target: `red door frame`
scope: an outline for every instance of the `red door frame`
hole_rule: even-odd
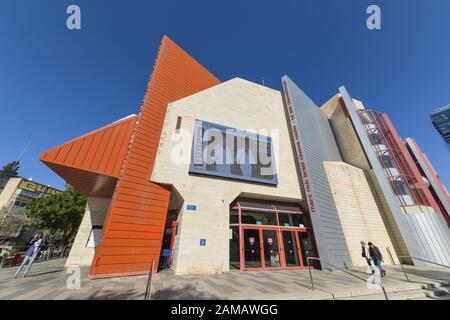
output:
[[[245,267],[245,250],[244,237],[240,237],[240,248],[242,260],[241,261],[241,270],[245,271],[246,270],[250,271],[253,270],[278,270],[282,269],[282,259],[280,249],[280,240],[278,230],[275,228],[266,227],[255,225],[242,225],[242,236],[245,230],[258,230],[259,236],[259,243],[260,253],[261,267],[249,268]],[[277,236],[277,240],[280,259],[280,267],[266,267],[265,264],[264,243],[263,236],[263,231],[266,230],[275,231]]]
[[[283,243],[283,255],[284,269],[291,270],[301,269],[305,269],[309,266],[305,266],[303,262],[302,245],[301,247],[300,241],[298,235],[298,233],[303,232],[305,233],[310,232],[310,228],[297,228],[281,227],[279,232],[281,237],[283,231],[292,232],[294,232],[295,237],[296,241],[296,248],[298,253],[299,265],[300,266],[292,266],[290,267],[286,266],[286,262],[284,254],[284,240]]]
[[[240,238],[240,254],[241,258],[240,265],[242,271],[271,270],[284,270],[282,269],[291,270],[306,269],[310,267],[304,265],[303,260],[302,247],[299,238],[298,233],[302,232],[306,233],[311,231],[310,228],[283,227],[275,226],[249,225],[245,224],[241,226],[241,232],[242,236]],[[261,267],[245,267],[245,255],[244,230],[259,230],[259,245],[260,251]],[[266,230],[275,231],[277,236],[278,249],[280,258],[280,267],[266,267],[265,264],[264,243],[263,232]],[[284,247],[284,241],[282,237],[282,231],[294,232],[296,242],[295,244],[298,254],[299,262],[299,266],[286,266],[286,263]]]
[[[270,270],[284,270],[282,269],[291,270],[312,268],[314,267],[305,266],[303,262],[302,246],[301,245],[298,234],[300,232],[310,233],[312,236],[313,246],[315,243],[314,234],[312,229],[308,227],[309,228],[292,227],[280,226],[278,213],[299,214],[304,214],[303,212],[299,211],[278,210],[274,205],[271,205],[273,209],[269,209],[246,207],[241,206],[239,202],[231,209],[238,210],[238,224],[231,224],[229,226],[238,227],[239,231],[239,241],[240,263],[240,270],[243,271]],[[245,267],[245,262],[244,231],[246,229],[259,230],[261,259],[261,267],[255,268],[249,268]],[[263,230],[271,230],[276,231],[280,261],[280,267],[265,267],[265,262],[263,236]],[[243,224],[241,215],[242,209],[247,210],[274,213],[276,218],[276,225],[263,225]],[[299,258],[299,266],[291,267],[286,267],[286,262],[284,248],[284,243],[282,237],[282,231],[287,231],[294,232],[296,241],[296,247]]]

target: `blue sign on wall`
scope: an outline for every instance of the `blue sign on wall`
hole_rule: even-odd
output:
[[[189,173],[193,173],[261,183],[273,185],[278,185],[277,173],[275,165],[272,138],[251,132],[231,128],[199,120],[196,120],[195,125],[191,156],[191,163],[189,169]]]
[[[206,239],[200,239],[200,246],[206,246]]]
[[[188,204],[186,208],[188,210],[192,211],[196,211],[197,209],[196,205]]]

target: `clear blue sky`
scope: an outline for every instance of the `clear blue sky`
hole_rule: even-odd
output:
[[[37,159],[41,152],[127,115],[138,112],[162,34],[167,34],[223,81],[238,76],[258,83],[264,76],[266,85],[280,89],[280,77],[287,73],[320,105],[336,93],[339,86],[345,85],[354,98],[362,100],[367,107],[387,112],[401,135],[415,137],[432,162],[445,184],[450,188],[450,154],[430,123],[429,114],[433,109],[450,103],[450,0],[388,0],[327,0],[257,0],[125,1],[45,0],[2,0],[0,4],[0,164],[15,160],[31,137],[32,143],[21,160],[20,175],[61,188],[64,182]],[[66,27],[66,9],[69,4],[80,5],[82,13],[82,31],[69,31]],[[366,8],[371,4],[378,4],[382,11],[382,31],[369,31],[366,27]]]

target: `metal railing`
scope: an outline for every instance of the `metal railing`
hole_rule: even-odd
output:
[[[150,300],[151,298],[152,281],[154,269],[155,261],[156,260],[152,259],[147,282],[146,289],[144,297],[144,300]]]
[[[399,263],[407,281],[410,282],[411,282],[405,269],[402,262],[401,263],[401,258],[409,258],[414,260],[418,260],[424,262],[425,262],[442,267],[450,269],[450,266],[438,263],[423,259],[415,257],[409,256],[398,256],[399,260]]]
[[[11,267],[18,265],[21,263],[26,251],[30,246],[12,246],[12,248],[8,248],[3,245],[0,249],[1,254],[0,263],[0,268]],[[36,258],[35,262],[46,261],[60,258],[68,256],[69,250],[68,246],[62,250],[54,250],[59,246],[47,245],[45,249],[41,249],[40,255]]]
[[[308,257],[307,260],[308,267],[311,284],[312,290],[315,290],[315,288],[311,269],[310,260],[313,260],[318,261],[322,264],[324,264],[343,272],[367,283],[367,279],[365,279],[346,270],[324,261],[317,257]],[[380,286],[382,290],[386,300],[389,300],[388,296],[384,287],[382,283],[379,283]]]

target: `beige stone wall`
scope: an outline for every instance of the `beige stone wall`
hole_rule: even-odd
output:
[[[103,226],[106,215],[109,205],[111,199],[97,198],[88,198],[86,206],[86,210],[73,244],[68,258],[66,262],[66,266],[90,266],[95,253],[95,248],[90,247],[86,247],[91,231],[93,225],[99,225]]]
[[[16,191],[19,184],[22,179],[23,178],[10,178],[5,186],[3,190],[0,194],[0,208],[8,206],[9,202],[14,195],[15,191]]]
[[[175,239],[174,259],[172,267],[176,273],[219,273],[229,270],[229,207],[231,202],[241,194],[270,197],[299,202],[302,196],[284,108],[281,92],[240,79],[236,78],[219,85],[170,104],[166,116],[154,169],[151,181],[173,185],[180,194],[184,201],[179,218],[177,235]],[[276,165],[278,172],[278,186],[272,186],[198,175],[188,175],[194,125],[196,119],[243,130],[254,129],[268,129],[267,135],[271,136],[273,141]],[[174,134],[178,115],[182,117],[181,130],[186,133],[185,139],[180,140],[184,134]],[[197,211],[186,211],[186,204],[193,204],[197,206]],[[206,239],[206,246],[200,247],[200,239]],[[279,132],[271,132],[274,128]],[[174,159],[179,162],[174,164]],[[177,155],[172,157],[173,152]]]
[[[358,168],[364,169],[367,183],[368,182],[377,207],[394,248],[391,252],[395,251],[400,256],[408,255],[408,251],[392,214],[387,203],[383,193],[372,170],[359,141],[358,137],[349,118],[346,117],[339,102],[339,95],[336,95],[321,107],[329,119],[332,126],[337,143],[342,157],[345,162]],[[353,101],[358,109],[364,109],[362,102],[355,100]]]
[[[373,194],[375,198],[379,209],[382,215],[383,220],[385,225],[387,229],[393,245],[398,256],[408,256],[409,252],[408,250],[392,213],[385,198],[384,194],[380,186],[377,181],[377,179],[373,170],[369,170],[365,172],[368,177],[368,180],[371,181],[370,186]]]
[[[361,257],[361,251],[360,240],[372,241],[381,251],[385,259],[385,264],[393,264],[386,249],[389,248],[395,262],[398,262],[394,248],[387,231],[381,215],[363,170],[348,164],[341,162],[325,162],[324,165],[333,195],[353,265],[356,266],[362,266],[366,265],[366,261]]]
[[[336,95],[321,107],[321,110],[327,115],[333,130],[334,135],[340,151],[342,158],[345,162],[360,168],[368,170],[370,167],[357,135],[349,118],[346,117],[339,101],[339,95]]]

